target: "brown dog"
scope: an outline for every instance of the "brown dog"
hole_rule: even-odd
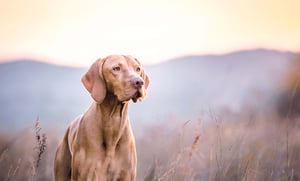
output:
[[[82,81],[85,87],[90,93],[94,101],[86,112],[81,116],[74,120],[68,128],[62,141],[59,145],[56,154],[54,165],[55,180],[58,181],[114,181],[118,180],[127,181],[134,181],[136,178],[136,161],[137,163],[135,143],[130,123],[128,119],[128,103],[131,99],[135,102],[144,98],[146,94],[145,91],[149,84],[148,76],[144,72],[139,62],[134,58],[130,56],[112,55],[102,59],[97,60],[89,69],[87,73],[83,76]]]

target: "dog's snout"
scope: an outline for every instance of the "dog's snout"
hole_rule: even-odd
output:
[[[134,77],[131,81],[133,86],[136,88],[140,88],[144,85],[144,81],[140,78],[138,77]]]

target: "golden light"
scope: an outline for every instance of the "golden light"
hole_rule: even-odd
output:
[[[47,1],[31,0],[25,1],[18,0],[2,2],[0,9],[2,16],[0,16],[0,59],[28,57],[42,58],[55,63],[79,66],[88,65],[97,58],[112,54],[131,54],[137,57],[144,63],[153,64],[173,57],[191,54],[222,53],[239,49],[260,47],[296,51],[300,46],[300,10],[300,1],[294,0],[284,1],[263,1],[256,0],[248,1],[228,0],[230,1],[204,0],[197,1],[189,0],[176,2],[168,1],[139,1],[135,0],[119,1],[71,1],[67,0],[61,1]]]

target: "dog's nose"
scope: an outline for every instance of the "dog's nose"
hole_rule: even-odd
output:
[[[138,77],[134,77],[131,81],[132,83],[135,88],[141,88],[144,84],[144,83],[143,79],[142,79]]]

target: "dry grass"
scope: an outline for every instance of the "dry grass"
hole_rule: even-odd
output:
[[[244,121],[240,121],[241,115],[231,117],[231,121],[220,119],[224,117],[212,115],[206,120],[196,121],[192,121],[185,125],[184,124],[167,129],[159,130],[166,125],[154,127],[144,134],[145,137],[151,135],[150,138],[141,138],[139,141],[139,153],[140,160],[143,160],[139,168],[140,174],[139,180],[166,180],[177,180],[181,181],[190,180],[230,180],[259,181],[274,180],[287,181],[300,179],[300,151],[299,128],[292,126],[287,127],[287,123],[280,123],[273,118],[260,116],[249,119],[243,117]],[[170,119],[169,124],[175,124]]]
[[[300,179],[300,149],[299,128],[297,124],[289,125],[288,121],[283,122],[273,115],[256,115],[244,113],[227,113],[219,115],[210,112],[199,120],[183,121],[171,119],[166,119],[164,123],[144,128],[142,135],[136,135],[136,139],[138,155],[138,180],[153,181],[187,181],[194,180],[215,181],[219,180],[242,181],[291,181]],[[1,136],[0,143],[0,180],[53,180],[53,160],[56,147],[60,138],[50,131],[43,135],[38,121],[34,128],[26,131],[14,138],[7,140],[8,136]]]
[[[40,133],[41,129],[39,119],[37,119],[36,122],[34,129],[35,129],[36,147],[35,145],[34,150],[36,153],[35,158],[32,163],[32,179],[30,180],[35,180],[37,175],[40,163],[42,159],[42,156],[46,149],[46,134],[42,134]]]
[[[0,156],[0,168],[1,166],[0,175],[0,180],[6,180],[4,181],[13,180],[29,180],[33,181],[38,180],[47,180],[47,176],[43,173],[47,163],[43,162],[43,155],[46,151],[46,134],[41,134],[41,129],[39,119],[37,119],[34,128],[24,130],[21,134],[17,135],[13,138],[5,140],[6,136],[2,136],[2,142]],[[42,172],[39,173],[40,169]]]

